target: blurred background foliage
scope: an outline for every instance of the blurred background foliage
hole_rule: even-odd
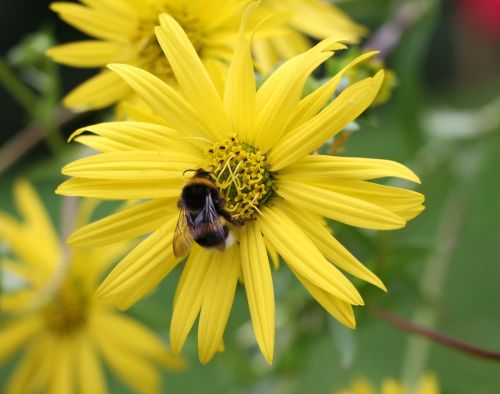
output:
[[[443,394],[491,394],[500,392],[500,365],[441,346],[393,327],[381,316],[390,313],[486,349],[500,351],[500,248],[498,242],[500,231],[500,28],[500,12],[494,1],[394,0],[352,0],[339,3],[353,18],[369,27],[374,34],[384,25],[386,35],[370,35],[367,46],[384,49],[387,66],[396,72],[397,84],[389,102],[371,109],[360,120],[359,129],[351,134],[344,147],[344,155],[393,159],[407,164],[421,176],[424,185],[418,187],[426,196],[426,211],[403,230],[395,232],[369,232],[331,224],[344,245],[382,277],[390,291],[388,295],[368,286],[361,288],[368,307],[357,308],[358,329],[352,332],[335,323],[321,307],[311,300],[286,269],[275,272],[277,307],[277,340],[275,361],[272,367],[267,366],[256,348],[243,291],[238,293],[225,336],[226,350],[205,368],[197,363],[194,335],[184,351],[193,366],[184,374],[165,373],[164,392],[243,393],[330,393],[345,386],[356,377],[364,376],[378,383],[385,376],[398,377],[413,383],[422,372],[432,371],[438,376]],[[17,0],[0,3],[0,105],[1,110],[0,145],[0,209],[14,212],[10,185],[17,176],[29,177],[39,190],[55,222],[60,224],[60,199],[52,192],[62,179],[59,171],[62,165],[80,153],[76,144],[66,146],[65,139],[77,127],[105,119],[111,112],[91,113],[75,116],[60,108],[59,101],[63,94],[93,72],[56,66],[44,57],[44,51],[56,42],[66,42],[81,38],[80,34],[59,21],[48,9],[48,2],[37,0]],[[177,269],[152,296],[142,301],[128,312],[167,338],[173,293],[179,274]],[[110,376],[113,392],[125,394],[127,388]],[[0,388],[10,370],[10,365],[0,366]],[[490,12],[475,12],[474,5],[486,11],[489,3]],[[20,155],[28,146],[33,146],[27,155]],[[105,204],[101,211],[111,209]]]

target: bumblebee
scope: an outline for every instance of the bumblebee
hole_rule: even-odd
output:
[[[178,204],[180,212],[173,240],[173,247],[174,255],[179,258],[185,255],[189,250],[193,240],[201,246],[207,248],[212,248],[223,251],[232,244],[233,240],[229,230],[228,223],[239,225],[224,208],[225,206],[225,200],[220,194],[215,184],[211,174],[201,169],[196,169],[195,174],[183,188]]]

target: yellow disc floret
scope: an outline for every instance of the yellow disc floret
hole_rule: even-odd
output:
[[[151,72],[165,80],[173,79],[173,73],[168,61],[163,53],[155,35],[154,29],[158,24],[158,15],[165,13],[170,14],[182,27],[185,32],[188,36],[198,54],[202,47],[202,37],[200,31],[200,22],[198,18],[192,15],[194,14],[181,7],[174,8],[161,2],[154,7],[149,19],[145,18],[139,22],[135,41],[140,49],[139,54],[140,58],[143,63],[141,66],[145,67]]]
[[[87,322],[89,301],[82,291],[78,287],[76,283],[65,282],[49,302],[44,308],[44,315],[46,323],[50,330],[59,335],[68,335],[73,333],[81,328]]]
[[[212,146],[208,151],[208,161],[207,170],[213,175],[215,183],[221,194],[226,200],[226,209],[232,216],[234,220],[242,222],[253,220],[260,207],[267,203],[274,194],[272,186],[274,178],[268,167],[265,156],[259,150],[248,144],[240,142],[235,136],[222,143]]]

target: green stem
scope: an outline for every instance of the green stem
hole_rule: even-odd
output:
[[[444,333],[430,329],[426,327],[419,326],[399,316],[375,306],[372,306],[370,309],[378,318],[398,329],[418,335],[436,343],[477,358],[493,361],[500,362],[500,353],[479,347],[472,344],[450,336]]]
[[[44,139],[44,130],[38,125],[32,124],[16,133],[15,136],[1,146],[0,147],[0,174],[8,169],[31,149]],[[56,116],[55,127],[60,127],[73,120],[83,115],[79,113],[75,113],[63,108],[58,108],[55,112]]]
[[[24,107],[26,111],[31,113],[34,109],[36,105],[37,99],[36,95],[13,73],[5,61],[0,57],[0,84],[4,86],[7,91]]]

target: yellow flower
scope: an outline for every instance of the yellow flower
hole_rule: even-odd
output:
[[[422,210],[423,196],[415,192],[368,182],[372,179],[393,176],[419,182],[415,174],[400,164],[386,160],[336,157],[311,154],[363,112],[375,97],[383,80],[383,72],[350,86],[328,104],[346,70],[375,53],[366,54],[358,58],[318,90],[304,97],[303,88],[311,72],[344,46],[331,39],[324,40],[307,52],[291,59],[274,72],[256,92],[249,40],[245,38],[243,22],[222,99],[180,25],[168,15],[161,15],[157,36],[181,88],[180,93],[146,71],[127,65],[110,65],[111,69],[123,78],[164,122],[160,124],[141,122],[110,122],[87,127],[76,132],[89,131],[97,135],[79,135],[76,140],[103,152],[64,166],[63,173],[73,177],[58,188],[57,193],[109,199],[146,199],[141,205],[125,210],[84,227],[70,237],[69,244],[76,246],[99,246],[152,233],[115,267],[99,288],[100,296],[117,297],[122,308],[126,308],[150,292],[181,260],[174,256],[172,242],[179,215],[177,203],[184,187],[192,175],[184,174],[186,170],[202,168],[210,173],[219,194],[225,197],[225,209],[241,226],[231,226],[231,233],[238,241],[222,253],[194,245],[187,260],[176,294],[170,332],[173,351],[178,354],[199,314],[198,340],[200,361],[207,363],[221,346],[239,275],[245,287],[256,339],[267,361],[273,358],[275,313],[272,277],[268,257],[279,254],[314,298],[342,323],[354,328],[355,322],[352,305],[362,305],[363,301],[357,290],[338,268],[384,289],[382,282],[342,246],[330,233],[323,217],[359,227],[384,230],[400,228]]]
[[[158,393],[159,377],[156,365],[178,369],[183,366],[183,361],[168,353],[163,342],[142,325],[117,311],[111,304],[95,296],[97,282],[109,265],[128,250],[122,242],[105,249],[72,251],[70,257],[66,256],[41,202],[32,188],[26,181],[19,181],[15,186],[16,202],[25,222],[20,222],[5,213],[0,212],[0,238],[9,248],[14,257],[0,261],[3,272],[23,281],[24,286],[1,296],[0,301],[4,318],[0,332],[0,364],[23,348],[22,355],[5,388],[7,394],[39,392],[56,393],[107,393],[106,383],[101,364],[103,360],[126,383],[141,393]],[[71,263],[67,272],[63,268],[64,258],[70,258]]]
[[[422,376],[418,385],[413,391],[409,389],[394,379],[390,378],[384,379],[380,389],[378,392],[366,379],[358,379],[353,382],[350,388],[338,391],[337,394],[439,394],[440,392],[438,383],[435,376],[431,374],[427,374]]]
[[[95,38],[57,46],[48,51],[48,55],[57,62],[74,67],[103,68],[109,63],[126,63],[146,69],[167,82],[172,83],[173,79],[172,69],[162,53],[154,34],[154,28],[161,13],[167,12],[182,26],[218,88],[223,85],[238,30],[243,8],[252,0],[150,0],[88,1],[82,0],[82,4],[55,2],[50,6],[66,22]],[[363,30],[333,6],[316,0],[265,0],[255,19],[255,23],[271,13],[276,17],[265,22],[265,27],[259,30],[259,38],[254,47],[261,70],[267,71],[281,59],[288,58],[309,48],[310,44],[303,33],[319,39],[332,35],[340,35],[354,41]],[[83,83],[66,96],[63,104],[77,111],[103,108],[130,97],[131,89],[115,74],[104,68],[100,73]],[[283,23],[289,20],[289,25]]]
[[[358,42],[360,37],[366,34],[366,29],[350,20],[348,16],[330,2],[322,0],[262,0],[262,7],[270,13],[282,13],[289,16],[286,32],[266,39],[259,39],[254,41],[253,48],[257,63],[264,72],[268,71],[282,59],[286,59],[303,52],[310,48],[309,37],[320,40],[333,36],[343,37],[349,42],[354,43]]]
[[[117,62],[135,65],[146,69],[166,81],[172,80],[172,71],[155,38],[154,29],[160,13],[167,12],[175,18],[183,27],[208,70],[215,80],[220,80],[225,74],[226,64],[230,58],[233,47],[233,43],[239,27],[242,9],[249,0],[127,0],[109,1],[103,0],[93,1],[83,0],[81,4],[58,2],[51,4],[51,9],[58,13],[63,20],[95,39],[60,45],[49,50],[48,55],[58,62],[66,65],[78,67],[101,68],[110,63]],[[69,93],[63,103],[72,109],[81,111],[102,108],[127,98],[132,90],[114,72],[104,69],[98,75],[91,78]]]

